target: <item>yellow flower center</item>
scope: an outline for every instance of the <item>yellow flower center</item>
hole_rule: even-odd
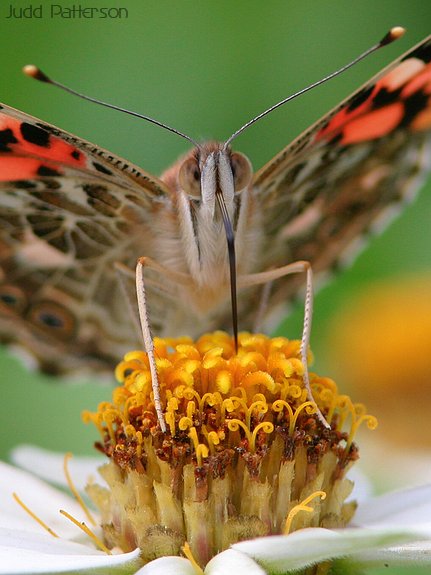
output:
[[[310,381],[316,404],[308,400],[302,377],[304,369],[300,359],[300,341],[241,333],[236,354],[232,337],[222,331],[203,335],[196,343],[189,339],[155,339],[155,353],[167,433],[161,433],[156,414],[147,355],[141,351],[129,352],[117,368],[116,375],[121,385],[113,391],[113,401],[101,403],[96,413],[84,412],[83,419],[97,426],[103,440],[96,445],[112,460],[100,470],[110,489],[89,485],[88,492],[101,511],[106,544],[128,550],[140,545],[145,561],[164,555],[179,554],[186,541],[198,564],[204,566],[212,556],[240,540],[265,535],[285,532],[308,526],[343,526],[354,513],[354,505],[344,503],[353,486],[345,477],[346,470],[359,454],[353,441],[356,430],[364,420],[372,428],[377,424],[361,404],[353,404],[348,396],[340,395],[333,380],[310,373]],[[317,406],[331,425],[327,430],[316,416]]]

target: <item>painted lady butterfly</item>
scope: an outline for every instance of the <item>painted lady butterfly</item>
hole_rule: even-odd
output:
[[[152,325],[156,335],[197,334],[206,330],[230,328],[229,274],[223,224],[215,205],[216,185],[233,191],[224,201],[234,225],[239,283],[251,273],[276,268],[297,260],[308,260],[316,272],[328,272],[339,264],[354,243],[411,198],[430,163],[431,93],[431,38],[428,38],[378,75],[293,142],[252,177],[248,159],[216,142],[200,146],[157,178],[102,149],[5,105],[0,107],[0,334],[3,341],[21,344],[36,356],[43,371],[66,372],[83,368],[106,369],[118,360],[123,352],[139,345],[114,266],[119,263],[133,270],[138,256],[147,256],[159,264],[148,269],[147,292]],[[287,276],[273,282],[264,325],[267,330],[282,316],[283,307],[296,294],[302,278]],[[262,287],[254,285],[239,291],[240,329],[250,329],[262,296]],[[201,192],[201,174],[214,183],[212,189]]]

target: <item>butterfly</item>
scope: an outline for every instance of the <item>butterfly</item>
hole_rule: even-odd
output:
[[[9,106],[0,105],[0,338],[8,344],[19,344],[34,355],[43,371],[53,373],[110,369],[126,351],[141,345],[126,305],[117,265],[133,270],[138,257],[144,256],[154,263],[146,272],[147,301],[154,335],[196,335],[212,329],[230,329],[229,269],[224,226],[216,200],[220,189],[231,190],[224,199],[234,232],[239,283],[251,274],[277,268],[298,260],[310,261],[314,271],[323,275],[337,268],[357,244],[413,196],[430,165],[431,91],[431,36],[389,66],[306,131],[254,174],[247,158],[224,144],[212,142],[198,146],[158,178],[109,152]],[[262,307],[263,286],[255,284],[239,290],[238,297],[240,329],[252,329],[258,307],[263,310],[263,329],[271,329],[283,315],[286,304],[294,298],[304,281],[300,276],[288,275],[269,284],[267,305]],[[200,187],[204,177],[211,186]]]

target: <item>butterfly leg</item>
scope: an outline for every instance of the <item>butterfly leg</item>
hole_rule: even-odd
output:
[[[150,268],[155,270],[163,276],[182,284],[188,283],[189,279],[187,275],[172,271],[159,264],[150,258],[146,257],[138,258],[136,269],[136,289],[140,322],[145,347],[148,357],[151,376],[155,407],[159,423],[164,434],[167,430],[162,407],[160,395],[160,387],[155,358],[154,345],[150,324],[145,289],[144,272],[145,268]]]
[[[282,267],[269,270],[265,272],[245,275],[239,278],[239,287],[247,287],[262,284],[269,284],[275,280],[294,273],[306,273],[306,289],[304,311],[304,318],[300,352],[301,358],[304,368],[304,384],[307,390],[308,400],[315,402],[312,393],[309,379],[307,354],[309,346],[311,331],[313,307],[313,275],[311,265],[308,261],[297,261]],[[325,427],[330,428],[330,426],[318,408],[316,414],[321,422]],[[262,296],[265,297],[265,290]],[[260,307],[265,304],[263,302]]]
[[[158,420],[163,434],[167,430],[162,407],[160,395],[160,386],[155,359],[154,344],[149,321],[146,297],[144,277],[144,272],[145,258],[140,258],[137,263],[136,270],[136,288],[140,321],[145,348],[148,357],[151,376],[153,394],[154,398],[154,402]]]

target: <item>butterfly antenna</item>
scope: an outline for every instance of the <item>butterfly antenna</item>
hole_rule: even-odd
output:
[[[24,74],[39,81],[53,85],[67,92],[80,98],[100,105],[147,121],[171,132],[191,142],[195,147],[200,148],[200,145],[189,136],[157,120],[150,117],[100,100],[86,95],[76,91],[64,85],[57,81],[53,80],[37,67],[34,65],[26,65],[23,69]]]
[[[234,232],[221,190],[215,194],[221,213],[225,230],[228,250],[230,276],[231,302],[233,331],[235,346],[235,352],[238,353],[238,317],[237,294],[236,254],[235,256]]]
[[[230,145],[233,140],[252,125],[278,108],[290,101],[341,74],[381,48],[402,37],[405,33],[405,29],[399,26],[397,26],[390,29],[389,31],[379,42],[368,49],[352,61],[325,77],[317,81],[284,99],[267,109],[246,123],[230,136],[228,140],[224,143],[224,148]]]

